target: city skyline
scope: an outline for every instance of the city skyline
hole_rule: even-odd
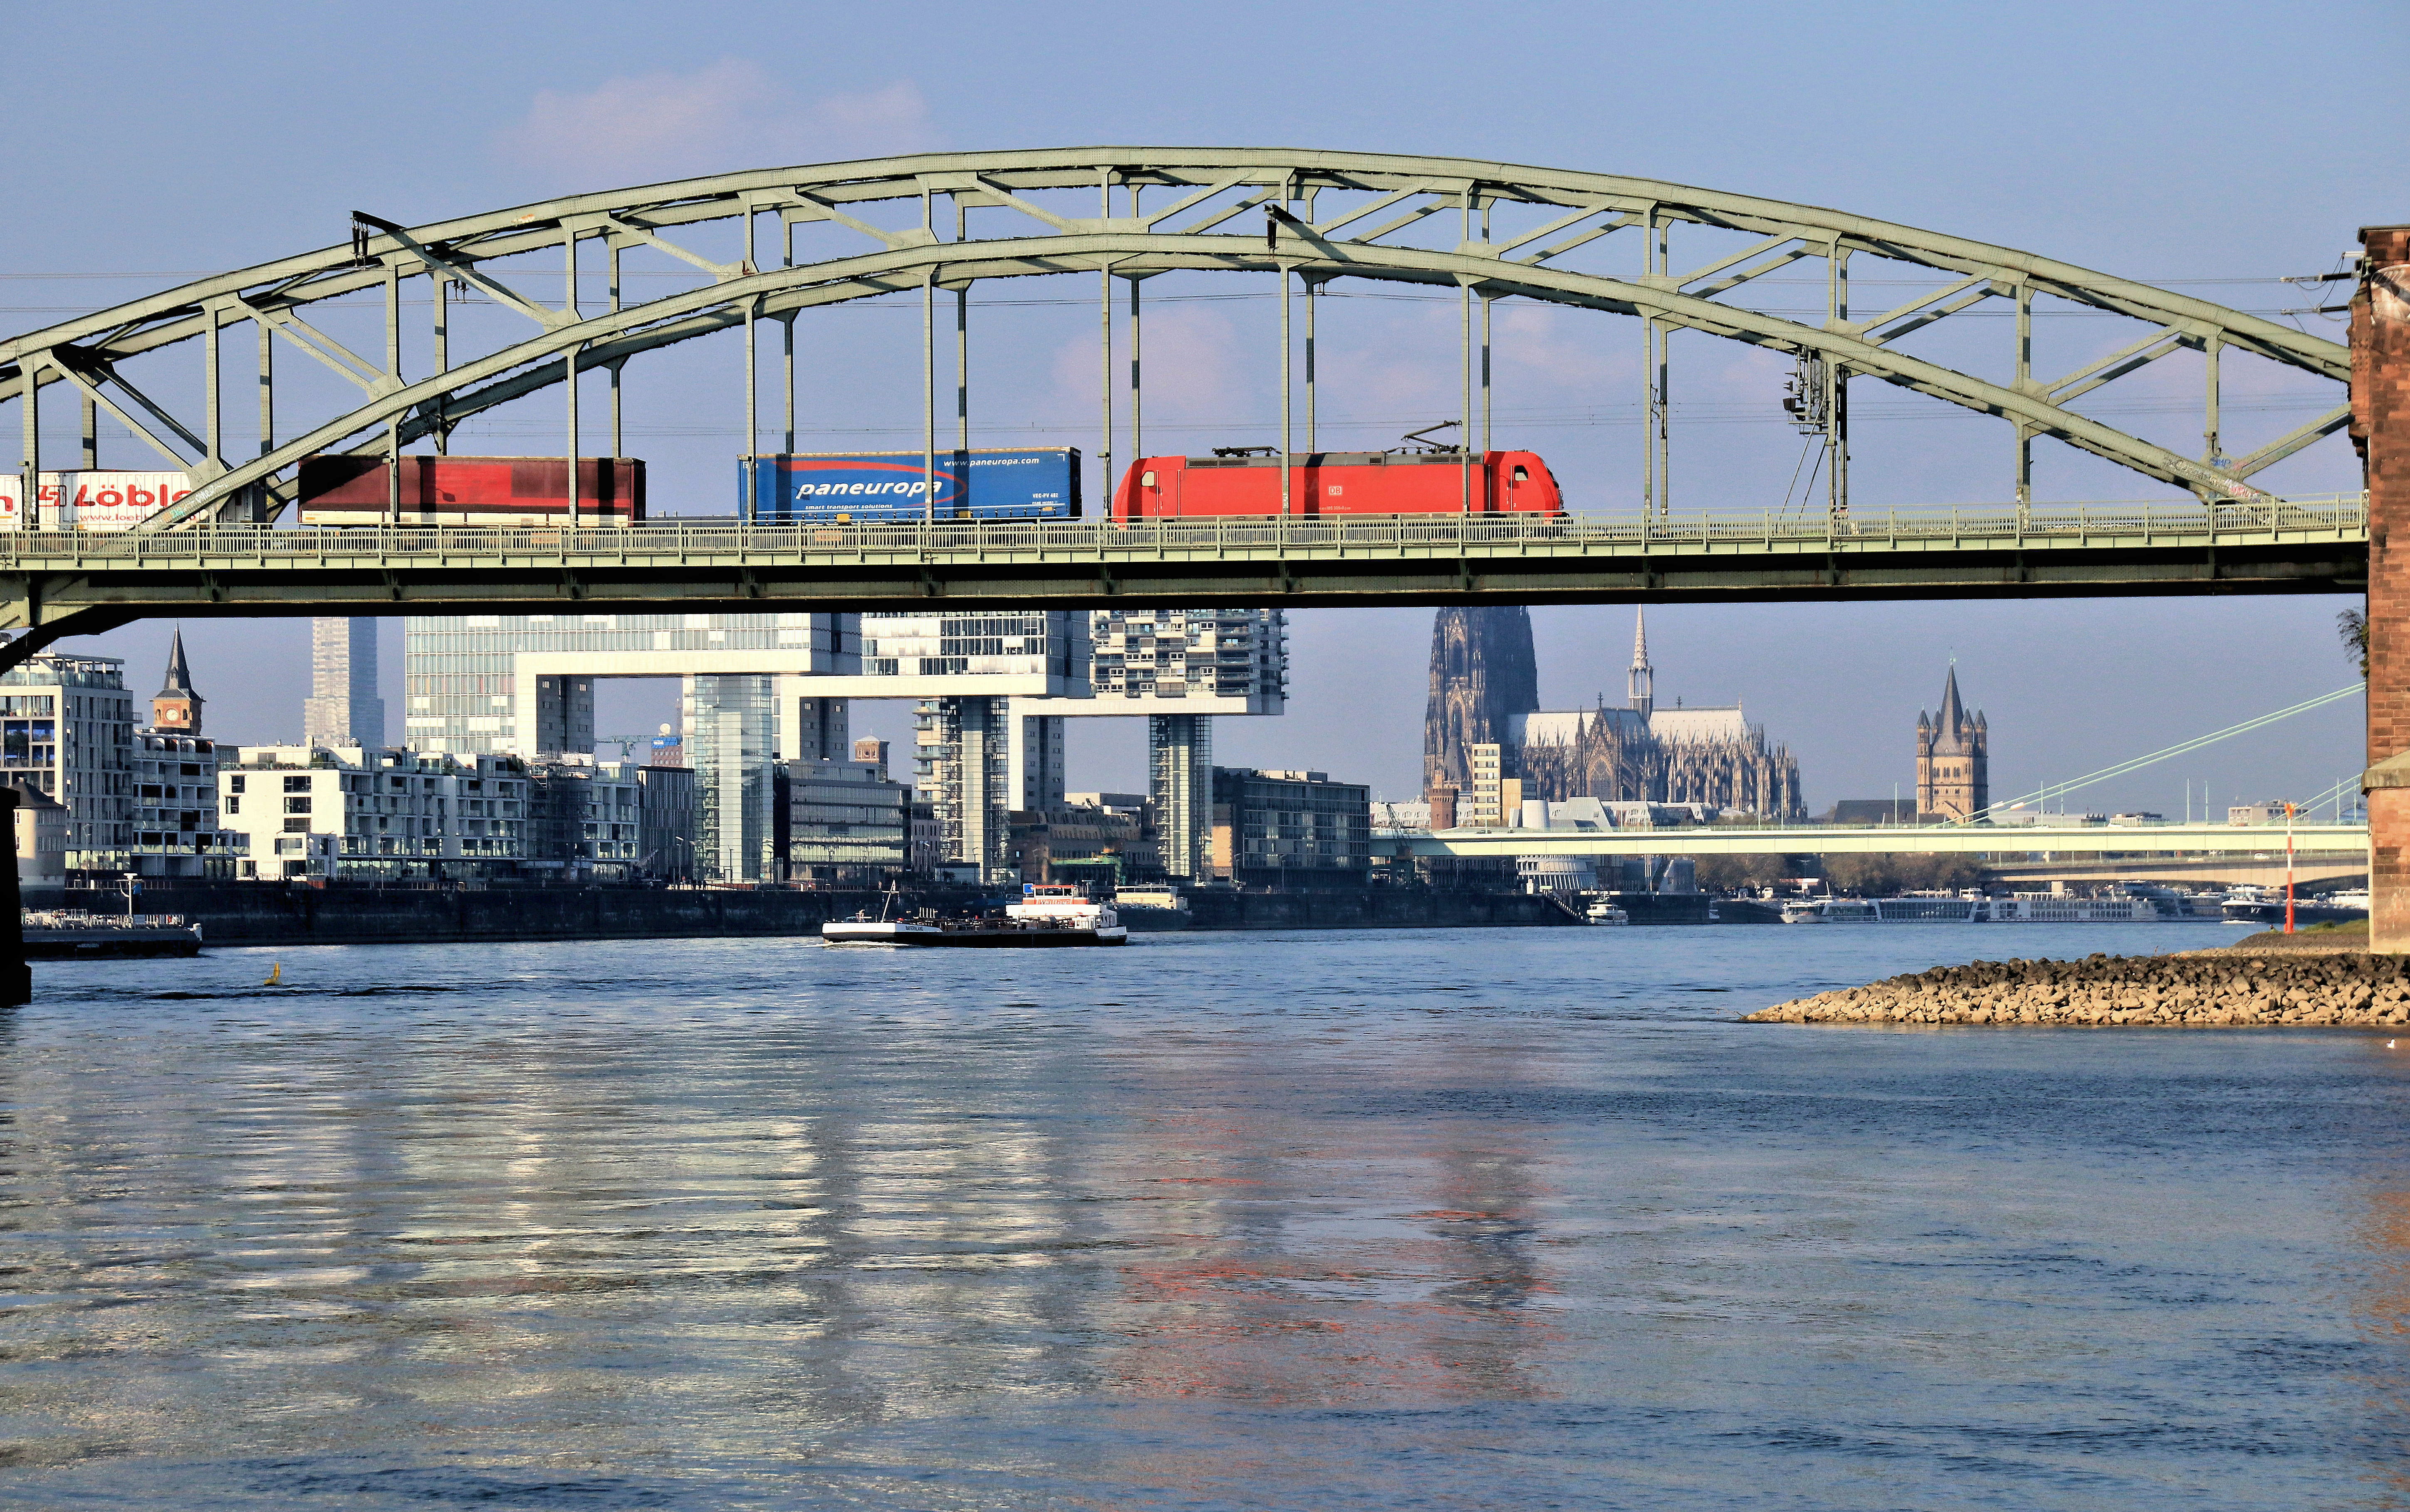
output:
[[[2288,600],[2196,600],[2203,626],[2164,625],[2152,636],[2130,634],[2110,601],[1957,605],[1958,633],[1920,641],[1917,605],[1650,606],[1649,637],[1662,684],[1705,703],[1746,696],[1751,718],[1779,731],[1801,763],[1807,806],[1822,813],[1837,799],[1914,798],[1914,759],[1907,737],[1953,655],[1996,722],[2014,732],[1993,756],[1993,794],[2001,800],[2353,683],[2357,671],[2330,624],[2281,612]],[[1386,800],[1418,799],[1430,616],[1428,610],[1291,611],[1292,689],[1286,716],[1217,721],[1215,758],[1221,765],[1324,768],[1367,783]],[[160,621],[67,644],[137,667],[163,665],[180,627],[198,680],[211,695],[211,733],[230,743],[290,743],[299,738],[310,656],[310,621]],[[2071,796],[2077,808],[2181,812],[2187,792],[2214,791],[2215,805],[2316,794],[2349,770],[2362,709],[2356,698]],[[1574,707],[1619,691],[1631,648],[1629,606],[1532,610],[1543,706]],[[1144,790],[1147,769],[1144,715],[1068,723],[1066,785],[1074,790]],[[679,718],[676,680],[630,680],[597,686],[595,730],[603,755]],[[2106,718],[2075,698],[2041,665],[2082,645],[2107,646],[2125,670]],[[852,732],[911,746],[911,704],[902,699],[855,702]],[[2185,684],[2160,674],[2209,643],[2220,647],[2221,676]],[[401,686],[401,620],[380,626],[381,686]],[[389,698],[387,743],[403,744],[399,698]],[[2330,772],[2314,753],[2321,741],[2343,756]],[[1854,642],[1847,666],[1830,648]]]
[[[241,23],[246,6],[98,34],[53,15],[19,20],[29,50],[97,74],[106,65],[275,70],[284,86],[197,122],[167,96],[130,95],[100,120],[36,115],[12,172],[31,201],[81,206],[21,225],[5,270],[28,311],[90,310],[195,270],[236,266],[338,239],[368,185],[376,213],[407,221],[696,171],[938,148],[1081,141],[1293,141],[1600,168],[1817,203],[2020,247],[2268,313],[2324,302],[2285,280],[2330,272],[2357,225],[2388,217],[2382,151],[2275,107],[2279,88],[2211,116],[2190,108],[2186,86],[2238,46],[2302,89],[2398,100],[2402,75],[2383,45],[2333,56],[2301,48],[2273,18],[2243,6],[2111,14],[2038,7],[2105,44],[2031,78],[2009,61],[1878,36],[1860,46],[1807,16],[1777,15],[1717,45],[1735,68],[1905,62],[1881,97],[1858,104],[1834,151],[1795,152],[1792,108],[1769,97],[1652,119],[1574,92],[1545,115],[1496,110],[1441,90],[1405,112],[1338,17],[1280,15],[1300,42],[1324,45],[1330,88],[1299,94],[1245,76],[1182,75],[1147,94],[1031,100],[994,61],[1036,68],[1058,58],[993,13],[937,7],[964,52],[915,49],[922,23],[869,18],[863,46],[892,64],[846,79],[789,81],[638,6],[602,5],[594,27],[540,59],[458,55],[441,25],[390,39],[395,66],[414,70],[461,144],[437,160],[355,118],[298,33]],[[1930,698],[1933,664],[1954,649],[2006,728],[1995,785],[2011,794],[2219,727],[2351,681],[2331,629],[2347,598],[1652,608],[1660,658],[1706,698],[1741,692],[1800,756],[1811,809],[1913,783],[1909,762],[1880,737]],[[1349,770],[1392,799],[1415,792],[1422,643],[1419,611],[1300,611],[1293,620],[1298,684],[1286,715],[1225,729],[1216,753],[1233,763]],[[1500,439],[1542,451],[1579,508],[1626,505],[1637,479],[1639,338],[1630,321],[1589,324],[1508,301],[1497,311]],[[1170,275],[1149,281],[1149,439],[1183,449],[1264,439],[1274,414],[1268,291],[1185,288]],[[1680,337],[1672,432],[1677,507],[1757,507],[1784,499],[1798,451],[1778,406],[1782,360]],[[974,425],[1094,448],[1096,369],[1090,291],[1038,281],[977,295],[970,313],[995,353],[973,376]],[[1323,308],[1324,427],[1368,446],[1447,412],[1455,314],[1445,304],[1332,296]],[[647,457],[660,512],[727,509],[728,460],[744,448],[725,343],[706,341],[630,370],[630,447]],[[799,378],[808,446],[891,445],[909,422],[918,375],[908,308],[865,305],[818,323]],[[1998,433],[1881,391],[1858,410],[1866,442],[1851,475],[1865,503],[2000,498],[2011,452]],[[2175,807],[2188,779],[2226,796],[2307,796],[2359,761],[2358,706],[2349,701],[2097,791],[2109,807]],[[246,664],[211,710],[245,739],[295,740],[307,670],[306,623],[186,624],[196,656]],[[1621,612],[1550,607],[1534,612],[1546,704],[1571,708],[1619,685]],[[2182,353],[2143,372],[2138,427],[2197,453],[2200,355]],[[1143,727],[1088,720],[1068,734],[1073,785],[1128,788],[1144,774]],[[2294,425],[2300,395],[2229,361],[2227,446],[2238,450]],[[554,445],[558,419],[543,404],[512,406],[464,427],[456,450],[513,453]],[[642,736],[677,713],[668,690],[619,684],[602,694],[597,735]],[[2279,466],[2266,482],[2300,493],[2358,486],[2348,447],[2334,437]],[[2038,482],[2053,497],[2121,497],[2133,483],[2044,446]],[[284,168],[286,192],[227,214],[226,165],[270,151]],[[146,623],[64,648],[155,663],[170,626]],[[2190,60],[2137,81],[2112,64],[2122,47]],[[2036,323],[2065,352],[2113,337],[2080,319]],[[103,466],[153,463],[104,416]],[[864,706],[864,732],[904,740],[909,710]],[[2204,219],[2235,182],[2254,186],[2256,210]],[[1643,36],[1678,37],[1682,23],[1657,16],[1618,19]],[[385,687],[399,688],[399,625],[383,626]],[[75,418],[69,404],[48,416],[65,455]],[[279,382],[341,382],[287,361]],[[225,416],[237,450],[249,419]]]

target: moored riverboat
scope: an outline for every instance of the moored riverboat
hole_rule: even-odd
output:
[[[98,914],[79,911],[25,910],[22,914],[24,954],[30,959],[98,957],[190,957],[198,955],[203,943],[201,927],[181,914]]]
[[[2295,926],[2363,921],[2369,916],[2372,897],[2366,888],[2314,896],[2298,893],[2292,910]],[[2239,887],[2229,894],[2221,908],[2227,922],[2282,927],[2286,920],[2287,903],[2283,889],[2271,887]]]

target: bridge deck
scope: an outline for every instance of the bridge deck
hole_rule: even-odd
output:
[[[1916,854],[1945,853],[2024,857],[2114,854],[2135,857],[2213,854],[2270,857],[2282,863],[2287,833],[2280,828],[2199,823],[2141,826],[2016,826],[1814,828],[1805,827],[1711,827],[1593,831],[1518,829],[1457,830],[1378,837],[1374,854],[1495,857],[1524,856]],[[2299,825],[2292,833],[2297,857],[2366,857],[2369,833],[2365,825]]]
[[[0,534],[0,624],[44,626],[73,615],[392,613],[683,608],[874,608],[944,599],[976,605],[1076,606],[1102,601],[1279,604],[1792,599],[2359,591],[2367,576],[2365,497],[2349,494],[2308,500],[1859,511],[1841,523],[1760,511],[1673,518],[1503,518],[1220,519],[1118,525],[1106,521],[741,526],[730,521],[671,519],[621,528],[225,528]]]

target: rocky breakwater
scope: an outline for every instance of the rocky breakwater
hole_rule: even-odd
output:
[[[2097,954],[2081,961],[2013,960],[1939,968],[1787,1002],[1747,1015],[1753,1022],[2176,1028],[2192,1027],[2393,1027],[2410,1023],[2410,978],[2403,958],[2358,953],[2261,955],[2213,951],[2174,957],[2113,958]]]

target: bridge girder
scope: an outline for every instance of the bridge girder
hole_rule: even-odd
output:
[[[2074,410],[2071,400],[2178,349],[2241,350],[2337,382],[2348,378],[2346,350],[2257,316],[2023,252],[1827,209],[1641,179],[1459,159],[1304,151],[1102,148],[938,154],[752,171],[573,196],[411,228],[389,225],[352,246],[335,246],[200,281],[0,342],[0,401],[63,382],[109,408],[167,457],[187,449],[196,491],[146,529],[194,520],[316,451],[407,444],[481,410],[562,382],[567,353],[587,371],[753,320],[888,294],[1007,278],[1101,270],[1129,280],[1182,269],[1285,273],[1316,283],[1350,278],[1465,288],[1481,298],[1518,297],[1604,310],[1826,360],[1837,371],[1873,377],[2062,441],[2206,498],[2257,497],[2247,478],[2346,423],[2342,407],[2225,466],[2198,462]],[[261,324],[359,385],[364,401],[263,456],[236,464],[117,375],[117,363],[248,320]],[[303,318],[312,304],[381,287],[392,302],[401,281],[423,277],[476,288],[531,320],[533,335],[413,383],[341,348]],[[2150,333],[2122,351],[2059,379],[1995,383],[1898,350],[1898,338],[1996,296],[2026,304],[2040,295],[2143,321]],[[486,264],[590,239],[674,255],[715,281],[590,317],[537,303],[491,277]],[[1851,319],[1837,295],[1820,326],[1721,297],[1801,257],[1825,261],[1831,289],[1845,289],[1849,257],[1862,253],[1920,266],[1959,281],[1870,319]],[[878,250],[788,268],[715,262],[663,234],[718,219],[762,216],[842,225]],[[1686,272],[1665,267],[1631,281],[1549,266],[1551,260],[1629,225],[1656,236],[1677,223],[1757,235],[1759,243]],[[945,241],[936,238],[934,203],[1016,211],[1046,234]],[[1512,241],[1473,240],[1474,215],[1503,203],[1562,212]],[[1408,247],[1383,239],[1445,211],[1459,212],[1466,234],[1453,248]],[[1103,214],[1067,217],[1025,196],[1067,188],[1097,191]],[[881,227],[854,213],[893,201],[919,201],[921,226]],[[1316,222],[1314,206],[1324,194],[1370,197]],[[1171,191],[1170,204],[1140,211],[1139,191]],[[1115,190],[1130,199],[1132,214],[1111,215]],[[1249,212],[1277,208],[1285,221],[1247,221]],[[136,421],[146,411],[174,442]]]

